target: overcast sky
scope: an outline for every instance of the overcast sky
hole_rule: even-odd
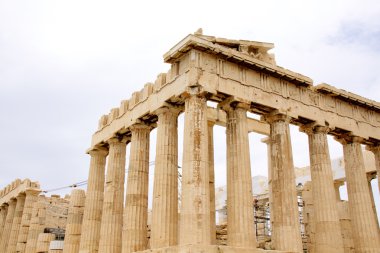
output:
[[[324,82],[380,102],[380,1],[374,0],[328,0],[310,1],[301,0],[261,1],[204,1],[93,1],[64,0],[28,1],[0,0],[0,139],[0,189],[16,178],[27,178],[40,181],[42,189],[50,189],[67,185],[87,179],[88,174],[89,158],[84,151],[90,146],[91,136],[96,129],[100,115],[108,113],[111,108],[119,106],[121,100],[128,99],[133,92],[141,89],[146,82],[153,82],[160,72],[166,72],[170,66],[163,63],[162,55],[188,34],[202,27],[204,34],[227,38],[271,42],[275,44],[274,54],[278,65],[311,77],[315,84]],[[263,136],[250,134],[252,169],[253,175],[266,175],[266,146],[259,141]],[[225,183],[225,140],[223,127],[215,127],[215,154],[218,186]],[[296,166],[306,166],[309,162],[306,134],[298,133],[298,128],[292,127],[293,154]],[[329,138],[331,158],[342,156],[341,146]],[[151,161],[154,160],[155,130],[151,135]],[[181,115],[179,133],[181,137],[183,129]],[[180,161],[182,157],[182,148],[180,144]]]

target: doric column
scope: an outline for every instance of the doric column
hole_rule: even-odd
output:
[[[165,107],[160,109],[155,113],[158,115],[157,132],[156,153],[154,177],[153,198],[152,218],[150,244],[152,249],[177,245],[178,241],[178,125],[177,121],[179,110]]]
[[[215,124],[216,123],[212,121],[208,121],[208,147],[209,169],[209,179],[210,201],[210,228],[211,244],[216,244],[216,222],[215,211],[216,213],[215,206],[215,183],[214,162],[214,147],[213,132],[213,128]]]
[[[4,252],[5,253],[8,245],[8,242],[10,238],[10,234],[12,229],[12,225],[16,207],[17,200],[15,199],[11,199],[9,203],[8,210],[4,226],[3,231],[3,232],[0,244],[0,252]]]
[[[36,248],[38,237],[39,234],[44,232],[43,231],[45,226],[46,218],[46,205],[45,198],[41,196],[37,199],[39,200],[33,204],[32,214],[30,222],[29,232],[28,233],[28,237],[25,250],[25,253],[34,253],[36,252]]]
[[[85,195],[85,191],[80,189],[74,189],[71,194],[70,199],[70,204],[69,208],[65,234],[64,243],[63,253],[79,253],[79,246],[81,234],[81,230],[85,201],[86,196]]]
[[[211,243],[210,234],[210,202],[208,153],[207,106],[207,101],[205,97],[201,95],[191,93],[185,100],[185,115],[184,132],[183,155],[183,166],[181,203],[180,222],[180,234],[179,245],[194,244],[199,244],[208,245]]]
[[[123,253],[129,253],[137,251],[141,251],[147,249],[147,229],[148,207],[149,168],[149,140],[151,127],[143,124],[137,124],[130,127],[131,135],[132,133],[129,163],[126,196],[123,223]]]
[[[20,228],[21,221],[24,208],[25,200],[26,196],[25,193],[21,193],[21,194],[17,196],[17,202],[13,219],[9,240],[7,248],[6,253],[14,253],[16,250],[17,241]]]
[[[98,252],[100,234],[100,230],[102,214],[104,191],[106,157],[108,153],[107,149],[100,148],[89,151],[91,157],[88,180],[85,204],[82,227],[81,231],[80,246],[79,253],[94,253]]]
[[[232,107],[229,105],[222,108],[227,112],[226,125],[227,149],[227,221],[228,231],[227,246],[248,247],[252,248],[256,246],[256,238],[254,226],[254,210],[253,205],[252,182],[250,159],[247,119],[247,106],[238,104]]]
[[[270,137],[266,137],[262,139],[261,138],[261,142],[267,144],[267,151],[268,169],[268,189],[271,189],[272,185],[271,174],[272,174],[271,161],[271,139]],[[269,198],[270,222],[271,225],[270,225],[272,228],[272,223],[273,219],[272,216],[273,214],[271,210],[272,210],[273,202],[272,191],[270,191],[268,192]]]
[[[36,189],[27,189],[25,192],[26,196],[25,201],[24,208],[22,216],[20,230],[18,236],[16,250],[16,252],[20,253],[24,253],[25,251],[28,236],[32,214],[33,205],[37,202],[38,198],[38,196],[41,191]]]
[[[310,167],[312,188],[312,192],[314,207],[314,213],[313,217],[315,226],[315,246],[314,253],[343,253],[344,251],[338,209],[333,177],[330,157],[327,139],[328,127],[316,126],[305,126],[300,129],[306,133],[307,133],[309,142]]]
[[[124,186],[125,172],[126,150],[126,143],[125,139],[121,140],[117,138],[113,138],[108,141],[109,145],[109,150],[107,172],[105,186],[104,200],[103,204],[101,225],[99,247],[99,252],[104,253],[120,253],[122,245],[122,235],[123,213],[123,204]]]
[[[5,225],[6,218],[8,210],[8,204],[4,204],[6,203],[2,204],[0,208],[1,208],[0,213],[0,243],[1,241],[2,235]]]
[[[367,180],[368,184],[369,192],[371,199],[372,208],[375,215],[376,223],[379,228],[379,223],[377,215],[376,207],[373,193],[371,181],[376,178],[376,172],[371,172],[373,173],[367,173]]]
[[[379,145],[371,146],[367,146],[367,149],[373,152],[375,158],[375,162],[377,174],[378,182],[379,192],[380,190],[380,143]]]
[[[40,233],[38,236],[38,238],[36,248],[36,253],[47,253],[49,250],[50,242],[54,240],[55,239],[55,235],[51,233]]]
[[[272,115],[267,115],[263,118],[270,124],[271,160],[271,182],[269,191],[272,198],[273,204],[271,207],[272,239],[273,245],[276,250],[280,250],[298,252],[302,252],[302,244],[299,217],[294,167],[293,162],[289,125],[290,117],[280,114],[274,114]]]
[[[343,145],[344,156],[348,198],[349,207],[353,232],[353,236],[355,251],[357,253],[380,252],[380,242],[378,229],[375,216],[372,207],[364,163],[362,150],[359,137],[350,137],[350,138],[338,139]]]

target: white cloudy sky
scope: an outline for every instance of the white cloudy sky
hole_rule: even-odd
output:
[[[129,98],[132,92],[141,89],[146,82],[152,82],[160,72],[166,72],[169,66],[163,63],[162,55],[181,39],[201,26],[205,34],[228,38],[274,42],[276,47],[273,52],[279,65],[311,77],[317,83],[325,82],[380,102],[380,2],[376,0],[328,0],[310,1],[304,0],[258,1],[254,0],[216,1],[132,1],[34,0],[0,0],[0,140],[0,188],[16,178],[29,178],[40,181],[43,189],[51,189],[87,179],[89,157],[85,154],[100,116],[109,112],[112,107],[118,107],[121,100]],[[252,173],[266,175],[266,146],[259,141],[263,136],[250,134]],[[217,184],[225,183],[225,146],[224,129],[215,127]],[[295,166],[308,166],[307,138],[292,127],[292,137]],[[332,157],[338,157],[342,155],[341,147],[330,139]],[[154,148],[152,144],[151,160],[154,160]],[[155,134],[153,130],[151,137],[154,144]]]

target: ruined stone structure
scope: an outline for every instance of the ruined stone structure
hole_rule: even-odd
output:
[[[277,66],[273,55],[267,52],[275,46],[271,43],[215,38],[198,32],[185,38],[164,55],[165,62],[171,64],[170,71],[158,75],[154,83],[147,83],[142,90],[134,93],[130,99],[122,101],[119,107],[111,109],[110,113],[101,117],[88,152],[91,157],[86,198],[83,192],[76,192],[71,201],[66,233],[68,245],[64,246],[65,252],[74,253],[191,252],[262,252],[255,231],[254,216],[263,215],[262,210],[254,209],[256,203],[253,201],[248,132],[255,132],[267,135],[269,165],[268,169],[269,181],[270,236],[272,253],[300,253],[304,251],[302,242],[298,200],[289,125],[296,124],[309,138],[311,180],[308,195],[312,213],[313,253],[344,253],[346,249],[340,210],[336,195],[326,135],[333,135],[343,146],[349,202],[344,208],[349,214],[353,250],[357,253],[380,253],[379,229],[368,184],[361,145],[365,145],[375,154],[378,174],[380,170],[380,104],[326,84],[314,85],[310,78]],[[27,192],[9,197],[9,188],[0,200],[0,252],[13,253],[15,247],[29,253],[46,252],[48,243],[52,245],[53,236],[42,234],[41,225],[35,218],[45,219],[47,206],[34,195],[34,204],[28,202]],[[213,125],[226,126],[227,190],[227,225],[217,228],[215,222],[215,199],[213,147]],[[155,167],[151,223],[148,227],[149,159],[155,160]],[[178,134],[183,134],[182,185],[178,188]],[[150,131],[157,127],[156,158],[149,158]],[[184,133],[178,133],[178,117],[183,112],[185,116]],[[130,148],[127,179],[125,177],[127,144]],[[217,244],[217,236],[224,235],[227,240],[223,245]],[[217,108],[207,107],[208,100],[217,103]],[[248,117],[248,112],[261,116],[259,120]],[[49,247],[51,252],[60,252],[59,247]],[[29,225],[27,241],[23,229]],[[33,215],[22,218],[25,211]]]
[[[69,200],[60,198],[59,195],[52,195],[50,198],[40,194],[41,192],[39,182],[33,182],[28,179],[23,180],[17,179],[0,191],[0,247],[0,252],[13,253],[25,253],[48,252],[51,240],[57,239],[57,235],[53,230],[59,230],[62,238],[58,238],[63,240],[65,230],[67,221]],[[47,236],[40,235],[47,230],[51,231],[46,233]],[[62,250],[54,252],[62,252]]]
[[[171,64],[170,72],[159,75],[154,83],[147,83],[141,91],[133,93],[131,99],[123,101],[107,115],[102,116],[88,152],[91,156],[89,179],[79,252],[126,253],[148,250],[147,235],[148,199],[149,132],[157,126],[157,146],[150,245],[150,250],[156,252],[189,251],[193,252],[210,251],[241,251],[258,252],[253,221],[252,187],[248,140],[248,131],[255,131],[268,135],[269,176],[269,193],[272,246],[277,252],[302,252],[302,247],[294,169],[289,128],[289,124],[295,124],[308,135],[315,218],[315,252],[343,253],[344,249],[326,135],[332,135],[343,145],[348,191],[351,223],[354,231],[353,240],[355,252],[380,252],[379,232],[368,186],[361,145],[367,145],[379,158],[380,128],[380,104],[326,84],[314,85],[310,78],[277,66],[273,55],[268,53],[274,44],[241,40],[221,39],[197,33],[186,37],[164,55],[164,61]],[[212,127],[215,123],[226,126],[227,156],[227,219],[228,233],[227,246],[215,246],[215,234],[212,135]],[[178,208],[177,170],[178,166],[177,117],[182,111],[185,115],[185,122],[182,173],[181,208]],[[125,201],[124,194],[126,145],[131,145]],[[261,122],[247,117],[247,112],[261,115]],[[217,109],[207,108],[207,100],[218,103]]]

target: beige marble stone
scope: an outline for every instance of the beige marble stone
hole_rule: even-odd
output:
[[[313,201],[314,205],[314,215],[313,215],[315,227],[314,243],[315,247],[313,253],[323,253],[327,252],[332,253],[344,253],[343,242],[340,227],[339,212],[338,214],[337,199],[334,184],[331,163],[327,138],[328,128],[319,126],[311,126],[300,129],[308,134],[309,145],[310,165]]]
[[[213,128],[215,124],[213,121],[208,121],[208,147],[209,169],[209,178],[210,200],[210,236],[211,244],[216,244],[216,215],[215,210],[215,182],[214,161],[214,139]]]
[[[5,225],[6,218],[8,210],[8,204],[2,204],[0,208],[0,243],[1,241],[1,240],[3,232]]]
[[[346,174],[348,199],[352,227],[354,232],[353,235],[355,250],[356,253],[365,253],[380,252],[380,243],[379,232],[372,206],[364,164],[363,156],[359,138],[354,137],[346,139],[342,139],[338,140],[343,144],[344,157]]]
[[[243,124],[248,132],[252,130],[265,135],[270,135],[269,148],[270,198],[273,247],[279,250],[290,252],[301,252],[302,248],[294,171],[289,130],[289,123],[301,125],[311,122],[321,125],[330,125],[332,130],[331,135],[338,136],[348,132],[356,136],[361,136],[363,144],[376,145],[380,142],[380,122],[379,103],[339,89],[327,84],[313,85],[312,79],[277,65],[273,55],[268,51],[275,46],[271,43],[267,43],[244,40],[233,40],[203,35],[200,30],[183,39],[164,55],[164,62],[171,64],[169,72],[159,75],[156,81],[147,84],[139,91],[134,92],[129,100],[123,100],[120,108],[113,108],[109,114],[102,117],[98,129],[93,135],[90,149],[98,148],[116,136],[130,135],[130,128],[147,121],[154,127],[157,120],[156,110],[169,105],[185,106],[185,119],[183,167],[179,237],[178,243],[183,246],[173,246],[164,249],[172,250],[191,251],[213,243],[213,201],[212,146],[208,132],[207,119],[214,119],[216,124],[224,126],[229,124],[226,113],[214,108],[207,108],[207,99],[217,104],[227,100],[249,105],[249,112],[264,116],[270,125],[270,131],[267,123],[252,118],[244,120],[244,124],[235,122],[237,131]],[[146,249],[146,235],[151,237],[151,244],[155,251],[160,251],[167,244],[168,238],[175,239],[167,229],[173,220],[163,215],[175,209],[172,205],[162,206],[166,198],[162,192],[174,192],[162,187],[165,183],[158,173],[154,188],[153,220],[152,235],[146,234],[145,196],[141,196],[146,188],[144,171],[136,181],[140,183],[140,189],[137,193],[131,190],[130,194],[141,194],[136,197],[136,212],[132,215],[128,210],[125,214],[137,217],[131,228],[136,229],[135,239],[123,240],[123,245],[128,245],[126,252]],[[320,238],[319,245],[331,245],[331,240],[336,236],[324,237],[336,232],[331,213],[332,197],[338,199],[336,192],[332,192],[333,186],[317,181],[316,196],[329,203],[326,212],[321,212],[318,203],[316,209],[321,221]],[[119,239],[120,223],[107,221],[109,227],[102,232],[112,236],[108,242],[115,247],[117,252],[120,247]],[[248,202],[247,184],[238,185],[236,180],[228,185],[236,185],[237,196],[229,197],[230,202]],[[324,173],[328,165],[326,154],[315,148],[316,154],[324,158],[316,163]],[[245,147],[247,138],[240,134],[235,134],[236,147]],[[248,148],[236,155],[239,164],[249,164],[245,158]],[[173,140],[164,134],[158,135],[158,142]],[[253,241],[243,239],[235,245],[246,243],[251,250]],[[162,162],[157,153],[157,172],[161,170]],[[247,231],[238,221],[236,225],[239,231]],[[244,206],[235,212],[243,212],[252,206]],[[169,144],[158,151],[169,152]],[[317,175],[318,179],[330,177],[322,173]],[[330,225],[334,227],[327,232],[322,230]],[[216,250],[234,251],[236,247]],[[198,245],[190,249],[184,246],[189,244]],[[240,234],[241,237],[252,237],[248,234]],[[118,198],[112,204],[119,206]],[[254,226],[247,221],[244,226]],[[340,248],[339,242],[333,247]],[[232,235],[230,241],[235,241]]]
[[[132,134],[129,163],[127,185],[123,223],[123,238],[122,253],[129,253],[147,249],[147,230],[148,208],[148,197],[149,175],[149,139],[151,127],[143,124],[136,124],[130,128]]]
[[[0,243],[0,252],[4,252],[5,253],[7,248],[10,237],[11,230],[16,207],[17,200],[15,199],[11,199],[9,203],[8,210],[4,226],[3,231],[2,237]]]
[[[24,253],[25,251],[29,231],[32,214],[33,205],[38,201],[38,196],[40,192],[40,190],[34,189],[27,189],[25,192],[26,195],[25,200],[24,209],[22,215],[19,233],[18,236],[16,250],[17,253]]]
[[[37,244],[36,249],[36,253],[48,253],[50,244],[50,242],[54,240],[55,239],[55,235],[50,233],[40,233],[38,236]]]
[[[368,149],[373,152],[375,159],[375,164],[377,172],[378,184],[379,190],[380,192],[380,145],[375,145],[377,146],[368,146]]]
[[[271,140],[271,163],[270,188],[273,204],[271,207],[272,241],[273,249],[287,251],[302,252],[302,245],[299,218],[297,198],[295,176],[292,153],[289,125],[290,117],[280,114],[268,115],[264,119],[271,125],[271,131],[270,136]]]
[[[243,105],[238,105],[234,107],[229,106],[225,109],[227,113],[227,126],[226,130],[227,142],[227,213],[228,235],[227,244],[228,246],[252,248],[256,247],[256,241],[253,212],[253,200],[249,145],[247,122],[247,107]]]
[[[79,251],[81,232],[83,217],[85,201],[86,196],[85,195],[85,191],[80,189],[75,189],[71,192],[70,201],[70,205],[68,214],[68,218],[66,227],[64,243],[63,253],[78,253]]]
[[[105,186],[104,200],[103,204],[101,225],[99,247],[99,252],[104,253],[120,253],[122,245],[122,235],[123,213],[124,180],[125,176],[126,148],[126,140],[121,140],[117,138],[113,138],[108,141],[109,145],[108,165]]]
[[[207,109],[206,98],[200,95],[196,94],[197,90],[193,90],[185,100],[184,144],[183,149],[182,189],[181,200],[179,245],[194,244],[200,244],[207,245],[211,243],[210,234],[210,208],[209,171],[207,119]]]
[[[99,149],[94,149],[88,152],[91,157],[90,165],[87,188],[85,204],[82,227],[81,231],[80,246],[79,253],[97,253],[99,245],[100,231],[102,214],[104,191],[105,173],[106,157],[109,150],[97,148]]]
[[[36,201],[33,205],[32,214],[31,218],[27,241],[25,249],[25,253],[35,253],[38,239],[38,235],[43,232],[45,226],[46,218],[46,212],[47,204],[45,201],[44,197],[39,197],[37,203]]]
[[[156,155],[154,173],[153,200],[150,245],[151,249],[177,245],[178,241],[178,119],[179,110],[174,108],[169,108],[165,107],[158,110],[156,113],[158,115],[157,130]]]
[[[190,244],[188,245],[182,245],[173,247],[169,247],[157,249],[143,251],[140,253],[202,253],[206,252],[211,253],[297,253],[293,251],[287,251],[267,250],[252,248],[236,247],[216,245],[208,245]]]
[[[20,228],[21,221],[24,208],[25,200],[25,194],[23,193],[18,196],[13,219],[12,226],[10,233],[8,244],[7,248],[5,252],[8,253],[12,253],[16,252],[16,250],[18,235]]]

